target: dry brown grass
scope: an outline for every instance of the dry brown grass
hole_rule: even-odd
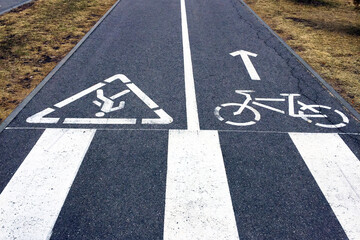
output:
[[[117,0],[38,0],[23,6],[13,11],[0,16],[0,122],[8,116],[14,109],[44,78],[56,65],[76,44],[105,13]]]
[[[356,9],[351,0],[314,0],[309,4],[301,4],[296,0],[244,0],[280,37],[281,37],[339,93],[360,113],[360,11]]]

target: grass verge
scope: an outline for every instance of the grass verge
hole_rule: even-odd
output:
[[[266,23],[316,71],[346,100],[360,113],[360,11],[353,5],[351,0],[314,0],[310,1],[292,0],[244,0]]]
[[[76,44],[117,0],[38,0],[0,16],[0,122],[4,120],[17,106]],[[360,13],[348,0],[312,0],[307,4],[296,2],[299,0],[244,0],[248,5],[281,37],[352,105],[360,113]]]
[[[44,78],[56,65],[78,42],[117,0],[37,0],[28,4],[22,6],[10,12],[0,16],[0,123],[4,120],[17,106]]]

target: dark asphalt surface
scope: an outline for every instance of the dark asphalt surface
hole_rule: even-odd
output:
[[[94,128],[98,129],[73,184],[53,230],[52,239],[162,239],[163,233],[168,141],[168,129],[187,129],[180,7],[180,1],[170,0],[140,1],[122,0],[50,80],[0,134],[0,185],[3,189],[46,128]],[[341,137],[358,158],[360,158],[360,123],[311,74],[262,24],[239,0],[186,0],[198,111],[201,130],[219,130],[221,146],[240,239],[347,239],[341,226],[289,136],[287,132],[324,132],[341,133]],[[124,74],[166,112],[173,118],[172,124],[97,125],[71,125],[62,123],[65,118],[94,118],[99,109],[92,101],[97,99],[94,92],[48,115],[61,118],[57,124],[27,123],[27,118],[116,74]],[[300,118],[296,118],[253,105],[261,115],[261,120],[254,125],[243,127],[233,126],[220,121],[214,116],[214,109],[224,103],[243,103],[246,97],[236,94],[234,90],[254,90],[253,97],[262,98],[281,98],[280,93],[297,93],[302,95],[296,99],[308,104],[325,105],[344,113],[350,119],[346,127],[332,129],[319,127]],[[110,113],[108,118],[152,118],[157,116],[134,93],[125,95],[125,110]],[[234,58],[228,54],[238,50],[245,50],[259,55],[250,58],[262,81],[251,80],[240,56]],[[108,85],[106,91],[112,95],[125,88],[122,84]],[[319,119],[325,124],[337,123],[341,121],[338,114],[330,114],[328,119]],[[288,113],[288,106],[287,101],[267,103]],[[248,118],[250,122],[252,115],[249,109]]]
[[[2,14],[9,11],[14,8],[22,5],[31,1],[27,0],[0,0],[0,14]]]

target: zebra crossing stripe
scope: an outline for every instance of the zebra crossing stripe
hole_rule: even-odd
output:
[[[217,131],[199,131],[177,130],[170,130],[169,134],[168,157],[168,163],[165,206],[164,235],[164,240],[187,239],[239,239],[230,193]]]
[[[338,134],[328,133],[289,133],[290,136],[311,172],[320,188],[330,205],[338,220],[343,228],[349,239],[360,239],[360,226],[359,222],[360,212],[360,162],[354,154]]]
[[[46,129],[26,158],[3,191],[0,196],[0,239],[49,239],[54,225],[75,177],[92,140],[96,130],[72,129]]]

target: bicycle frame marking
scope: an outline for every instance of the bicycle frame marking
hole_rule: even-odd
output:
[[[306,104],[298,100],[295,102],[295,97],[300,97],[300,94],[290,93],[285,93],[279,94],[285,98],[255,98],[253,101],[251,94],[255,91],[251,90],[236,90],[235,92],[246,97],[243,103],[226,103],[216,107],[214,113],[218,120],[225,122],[227,124],[238,126],[247,126],[255,124],[260,120],[261,116],[259,112],[254,108],[248,105],[252,104],[282,114],[286,114],[286,112],[280,109],[259,102],[283,102],[288,101],[288,116],[296,118],[300,118],[310,123],[314,122],[309,118],[328,118],[328,116],[320,113],[321,112],[315,108],[320,108],[330,110],[331,107],[322,105],[310,104]],[[254,121],[242,122],[236,122],[225,119],[220,113],[221,109],[229,106],[239,108],[238,110],[233,112],[233,116],[238,116],[242,114],[245,109],[252,111],[255,116]],[[346,126],[349,121],[346,115],[339,111],[335,109],[334,112],[342,118],[342,122],[337,124],[329,124],[315,123],[316,126],[327,128],[338,128]],[[297,103],[300,107],[297,114],[295,111],[295,104]],[[305,114],[304,111],[306,110],[310,111],[314,114]]]

